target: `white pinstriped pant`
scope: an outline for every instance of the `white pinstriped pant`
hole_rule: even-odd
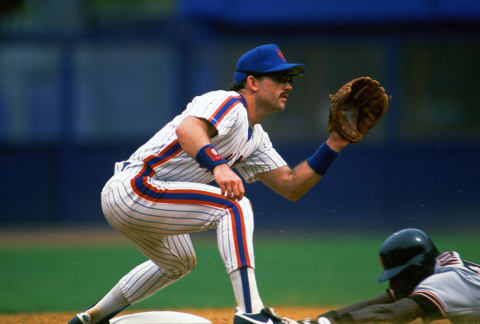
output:
[[[163,182],[147,177],[127,177],[119,173],[107,182],[102,192],[102,208],[107,221],[116,229],[126,235],[149,260],[137,266],[120,280],[120,286],[125,297],[131,304],[137,303],[181,278],[193,270],[196,264],[196,256],[189,233],[217,229],[217,238],[220,255],[228,273],[243,267],[254,267],[253,238],[253,211],[249,200],[245,197],[240,201],[233,201],[222,196],[219,188],[210,185],[184,182]]]

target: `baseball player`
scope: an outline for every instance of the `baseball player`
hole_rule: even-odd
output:
[[[380,249],[380,259],[384,270],[379,277],[378,282],[389,280],[390,284],[387,291],[371,299],[356,303],[346,307],[320,315],[315,322],[308,319],[299,321],[301,324],[318,323],[322,324],[337,323],[389,322],[404,323],[420,318],[427,322],[439,319],[447,319],[454,323],[480,323],[480,266],[471,262],[463,260],[457,252],[452,251],[440,253],[426,233],[418,229],[409,228],[394,233],[385,240]]]
[[[184,111],[161,129],[125,161],[116,163],[114,174],[104,187],[101,194],[102,209],[108,222],[132,241],[148,260],[131,270],[96,304],[71,319],[69,324],[104,323],[128,306],[139,302],[180,279],[193,270],[196,264],[196,257],[189,233],[216,229],[219,251],[232,284],[237,307],[234,319],[235,324],[266,322],[278,323],[282,320],[263,304],[258,291],[254,272],[255,266],[253,239],[254,226],[252,205],[246,196],[241,176],[247,183],[260,181],[277,193],[292,201],[299,199],[319,181],[336,159],[339,152],[352,141],[344,136],[335,128],[330,129],[330,135],[308,159],[291,169],[274,148],[260,121],[270,113],[283,111],[292,89],[292,80],[304,74],[304,64],[288,63],[277,45],[269,44],[257,47],[245,53],[237,62],[233,85],[229,91],[212,91],[193,98]],[[373,96],[374,91],[365,90]]]

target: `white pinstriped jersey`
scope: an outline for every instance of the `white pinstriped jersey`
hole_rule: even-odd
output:
[[[428,300],[442,316],[447,318],[453,323],[480,323],[480,266],[461,259],[457,252],[444,252],[438,256],[435,268],[434,274],[428,277],[419,284],[414,290],[411,296],[420,296]]]
[[[230,167],[235,167],[247,182],[257,181],[256,174],[283,167],[286,163],[273,147],[267,133],[263,129],[260,124],[256,124],[252,130],[249,126],[246,104],[238,92],[218,90],[194,98],[187,106],[183,113],[177,116],[159,131],[147,142],[131,155],[128,161],[116,163],[116,170],[125,172],[132,175],[141,171],[147,176],[164,181],[176,181],[202,183],[209,183],[214,180],[213,175],[205,169],[200,167],[198,163],[183,151],[178,141],[175,131],[176,127],[188,116],[195,116],[207,120],[215,127],[218,132],[211,140],[219,152],[227,161]]]
[[[242,275],[242,296],[236,295],[237,300],[243,300],[246,309],[251,309],[252,304],[250,290],[255,284],[246,274],[247,268],[255,268],[253,241],[254,220],[252,206],[248,198],[244,197],[238,201],[230,199],[221,194],[220,188],[207,184],[214,180],[213,175],[184,152],[176,136],[176,128],[188,115],[205,119],[215,127],[218,133],[211,140],[221,155],[228,161],[228,165],[236,168],[247,182],[257,181],[257,174],[287,165],[273,147],[266,133],[258,123],[252,130],[249,126],[246,103],[239,93],[230,91],[214,91],[194,98],[184,111],[159,131],[125,161],[116,163],[114,176],[109,180],[102,191],[102,208],[107,221],[116,229],[129,237],[149,260],[133,269],[118,282],[126,299],[132,304],[144,299],[192,271],[196,263],[196,256],[189,234],[216,228],[220,255],[229,274],[240,268]]]

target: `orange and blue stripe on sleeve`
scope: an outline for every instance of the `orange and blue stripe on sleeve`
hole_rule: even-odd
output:
[[[428,290],[416,290],[413,295],[416,295],[421,296],[427,299],[432,303],[434,304],[436,308],[437,308],[443,317],[445,317],[447,312],[447,306],[443,303],[441,299],[432,292]]]
[[[237,105],[237,104],[242,103],[246,106],[246,104],[242,96],[229,96],[217,109],[208,120],[214,127],[218,127],[217,126],[221,121],[228,113],[232,109]]]

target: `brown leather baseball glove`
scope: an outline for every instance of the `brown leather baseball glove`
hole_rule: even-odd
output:
[[[352,143],[358,143],[381,118],[385,113],[388,107],[389,97],[386,93],[384,88],[380,86],[379,82],[367,76],[363,76],[352,80],[345,84],[337,91],[335,95],[330,95],[331,102],[328,126],[328,132],[335,130]]]

